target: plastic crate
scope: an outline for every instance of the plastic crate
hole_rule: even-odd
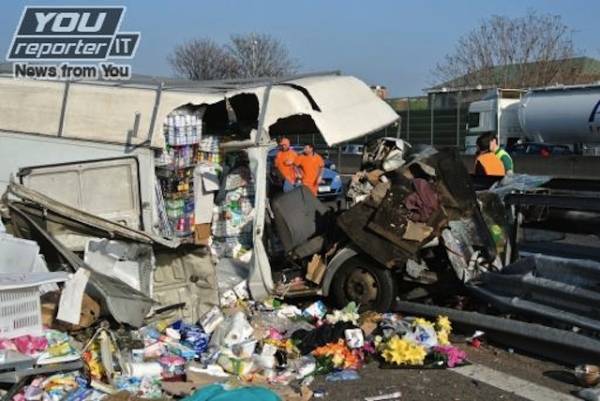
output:
[[[24,335],[42,335],[42,323],[40,293],[37,285],[23,288],[0,290],[0,338],[8,339]]]

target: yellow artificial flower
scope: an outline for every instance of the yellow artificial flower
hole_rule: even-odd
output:
[[[427,353],[423,347],[407,340],[401,339],[396,335],[388,340],[383,347],[382,357],[388,362],[400,365],[404,364],[409,365],[422,365]]]
[[[450,345],[449,336],[448,332],[444,331],[439,331],[435,334],[437,335],[438,344],[441,345]]]
[[[445,331],[449,333],[453,330],[452,329],[451,323],[447,316],[446,316],[441,315],[437,317],[436,324],[436,329],[439,331]]]
[[[450,333],[451,333],[452,329],[451,323],[447,316],[440,315],[437,318],[435,326],[436,330],[436,333],[439,345],[450,345],[449,337]]]

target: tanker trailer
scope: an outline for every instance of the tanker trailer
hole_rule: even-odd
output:
[[[522,97],[518,110],[518,117],[521,128],[528,140],[553,144],[600,144],[600,84],[592,86],[571,86],[542,88],[530,90]]]

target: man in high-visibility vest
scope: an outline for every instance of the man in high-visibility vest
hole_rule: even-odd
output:
[[[513,161],[510,155],[503,149],[499,145],[497,136],[493,134],[490,134],[490,151],[496,155],[501,161],[503,163],[506,174],[512,174],[514,171],[514,166]]]
[[[482,134],[477,139],[478,154],[475,163],[475,175],[498,176],[505,176],[505,169],[503,164],[501,161],[490,149],[491,136],[488,134]]]

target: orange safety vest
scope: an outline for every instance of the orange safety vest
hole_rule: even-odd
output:
[[[475,164],[480,163],[483,168],[485,175],[492,176],[505,176],[505,170],[504,166],[502,162],[494,153],[490,152],[486,152],[479,155],[476,159]]]

